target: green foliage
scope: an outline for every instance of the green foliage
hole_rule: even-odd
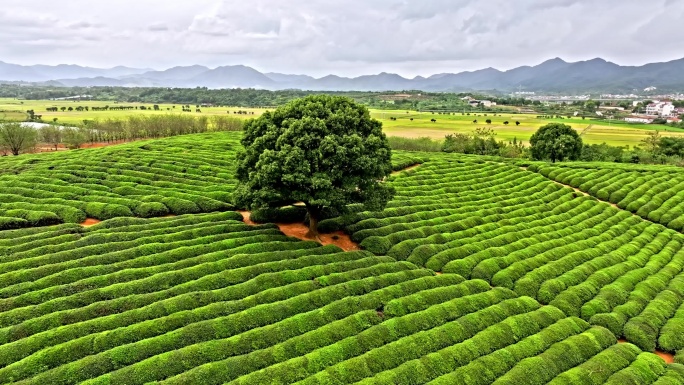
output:
[[[409,138],[394,136],[389,136],[387,139],[392,150],[418,151],[423,152],[439,152],[443,149],[441,143],[428,137],[418,138]]]
[[[458,154],[393,152],[388,170],[420,165],[381,179],[396,192],[381,210],[364,210],[363,202],[349,204],[345,213],[321,210],[321,228],[346,230],[366,250],[350,252],[286,236],[273,224],[247,226],[228,203],[233,199],[236,133],[216,133],[123,145],[115,148],[0,158],[0,383],[173,384],[348,383],[373,384],[604,384],[645,383],[661,385],[683,383],[684,366],[668,364],[640,348],[679,352],[675,360],[682,362],[684,301],[684,235],[648,220],[673,223],[679,219],[678,194],[684,184],[677,169],[636,165],[595,166],[530,163],[527,170],[498,158]],[[275,222],[304,219],[301,206],[253,211],[254,219]],[[615,200],[638,215],[589,198],[548,179],[575,186],[599,198]],[[110,218],[90,228],[60,221],[80,222],[86,215]],[[172,212],[198,213],[164,218]],[[618,335],[631,343],[616,344]]]
[[[553,162],[567,160],[575,160],[579,158],[582,150],[582,140],[577,132],[567,125],[559,123],[551,123],[539,128],[530,138],[530,152],[533,158],[537,160],[544,160],[549,159]]]
[[[35,128],[19,123],[0,123],[0,151],[4,153],[8,152],[15,156],[27,151],[33,149],[37,142],[38,134]]]
[[[231,174],[234,167],[235,150],[239,145],[240,133],[212,133],[188,137],[178,137],[145,142],[138,142],[110,147],[69,152],[65,151],[0,158],[0,216],[21,218],[29,221],[15,221],[13,225],[42,226],[61,222],[80,223],[89,217],[101,220],[124,216],[154,217],[166,215],[221,211],[233,209],[230,203],[235,182]]]
[[[245,149],[238,156],[239,162],[236,174],[239,184],[234,193],[236,205],[253,209],[279,206],[288,202],[304,202],[312,222],[310,229],[314,234],[323,207],[343,211],[349,203],[363,203],[367,209],[381,209],[392,196],[393,190],[381,181],[391,173],[391,150],[379,122],[371,118],[367,109],[346,98],[323,96],[310,96],[292,102],[245,124],[242,142]]]
[[[290,206],[279,208],[261,209],[253,211],[250,216],[251,220],[257,223],[266,223],[270,222],[277,223],[290,223],[303,222],[307,213],[306,207],[296,206]]]

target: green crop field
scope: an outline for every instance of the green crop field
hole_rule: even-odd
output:
[[[392,163],[396,173],[386,179],[397,191],[385,209],[374,213],[352,205],[350,213],[322,220],[321,232],[345,231],[362,249],[353,251],[287,236],[277,224],[246,224],[231,203],[240,132],[216,132],[134,142],[115,146],[0,158],[0,383],[35,384],[483,384],[650,384],[661,385],[684,384],[684,239],[678,189],[684,179],[674,167],[606,165],[595,163],[521,165],[497,158],[437,153],[394,152]],[[445,132],[467,124],[460,116],[413,115]],[[387,132],[406,131],[404,117],[389,121],[390,112],[384,112]],[[546,123],[529,116],[524,124],[530,126]],[[80,225],[87,218],[104,220],[92,226]],[[674,359],[670,364],[656,354]]]
[[[390,110],[371,110],[372,116],[382,122],[387,135],[417,138],[424,137],[441,140],[445,135],[455,133],[472,133],[475,128],[487,126],[495,130],[497,140],[510,141],[516,139],[525,142],[539,127],[552,122],[561,122],[569,125],[581,133],[585,144],[598,144],[605,143],[616,146],[638,146],[654,128],[663,131],[663,136],[684,136],[684,129],[670,127],[641,124],[631,124],[616,121],[609,123],[578,119],[539,119],[536,115],[507,113],[473,113],[466,115],[455,113],[448,115],[426,112]],[[154,115],[174,113],[192,116],[231,116],[245,119],[258,116],[267,110],[262,108],[210,107],[200,107],[201,112],[196,112],[196,105],[191,105],[191,112],[182,112],[181,105],[159,104],[159,111],[151,110],[152,104],[95,101],[80,101],[22,100],[0,98],[0,120],[26,120],[25,110],[34,110],[44,121],[51,122],[56,118],[58,123],[69,124],[79,124],[85,120],[102,119],[122,119],[129,116]],[[147,109],[92,111],[61,111],[62,106],[76,108],[77,106],[102,107],[130,106],[135,107],[145,106]],[[56,107],[60,110],[53,112],[46,111],[47,107]],[[249,114],[236,114],[237,111],[245,111]],[[491,125],[484,122],[488,119],[492,119]],[[520,121],[519,127],[514,123]],[[477,125],[472,120],[478,120]]]
[[[630,124],[622,122],[598,123],[588,119],[540,119],[535,115],[525,114],[499,113],[495,115],[491,113],[481,113],[466,115],[459,113],[447,115],[426,112],[388,111],[374,110],[371,115],[383,122],[384,131],[390,136],[419,137],[429,137],[435,139],[443,139],[445,135],[452,133],[471,133],[478,127],[488,127],[493,129],[498,140],[510,141],[515,138],[520,141],[526,142],[539,127],[554,122],[567,124],[579,132],[585,144],[598,144],[605,143],[615,146],[639,146],[649,133],[656,129],[663,131],[663,136],[684,136],[684,130],[678,128],[640,124]],[[486,124],[486,119],[491,119],[492,124]],[[515,125],[516,120],[520,122],[519,126]],[[435,118],[436,122],[430,120]],[[477,119],[477,123],[472,122]],[[508,120],[508,125],[504,124]]]
[[[197,106],[191,105],[191,112],[182,112],[182,104],[159,104],[159,110],[153,110],[154,103],[134,103],[107,101],[63,101],[41,100],[20,100],[4,98],[0,98],[0,120],[6,114],[5,120],[21,120],[26,119],[25,111],[32,110],[38,115],[42,115],[42,121],[51,122],[56,118],[58,123],[67,124],[79,124],[84,120],[119,118],[125,118],[129,116],[150,115],[175,113],[193,116],[204,116],[223,115],[244,118],[256,117],[266,110],[261,108],[246,108],[200,107],[200,112],[196,112]],[[97,111],[93,111],[92,107],[102,108],[106,106],[115,108],[126,106],[134,107],[134,109],[119,110],[112,109]],[[79,106],[89,106],[89,111],[61,111],[61,107],[75,108]],[[58,112],[46,111],[50,107],[58,107]],[[236,114],[237,111],[245,111],[249,114]],[[145,106],[145,110],[135,109],[135,108]]]

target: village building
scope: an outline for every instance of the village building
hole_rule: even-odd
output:
[[[664,117],[664,118],[677,116],[675,110],[676,110],[672,102],[666,101],[656,101],[649,104],[646,108],[646,115]]]
[[[625,122],[634,123],[644,123],[648,124],[652,123],[654,119],[652,116],[637,115],[633,115],[625,118]]]

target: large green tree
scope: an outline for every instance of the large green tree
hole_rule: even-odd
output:
[[[580,157],[582,148],[582,140],[578,133],[569,126],[561,123],[551,123],[541,127],[534,133],[530,139],[530,151],[533,158],[537,160],[542,160],[549,159],[553,162],[557,161],[562,161],[566,159],[575,160]]]
[[[318,236],[318,224],[324,207],[343,212],[348,204],[363,203],[367,210],[381,210],[393,195],[394,189],[382,181],[391,173],[391,149],[380,122],[371,118],[368,109],[348,98],[323,95],[314,95],[292,101],[285,105],[245,123],[242,144],[245,149],[238,153],[237,178],[239,182],[234,195],[236,205],[253,209],[277,207],[302,201],[308,210],[309,226],[307,237],[314,238]]]
[[[10,152],[16,156],[35,147],[38,135],[36,129],[20,123],[2,123],[0,126],[0,148],[1,148]]]

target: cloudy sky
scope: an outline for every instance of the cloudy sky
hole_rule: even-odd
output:
[[[264,72],[300,73],[321,76],[331,73],[348,76],[391,71],[409,77],[492,67],[504,70],[521,65],[533,65],[555,56],[573,62],[598,57],[624,65],[635,65],[684,57],[684,0],[294,0],[68,0],[2,0],[0,11],[0,61],[22,64],[76,64],[100,67],[120,65],[165,69],[173,66],[199,64],[210,66],[245,64]]]

